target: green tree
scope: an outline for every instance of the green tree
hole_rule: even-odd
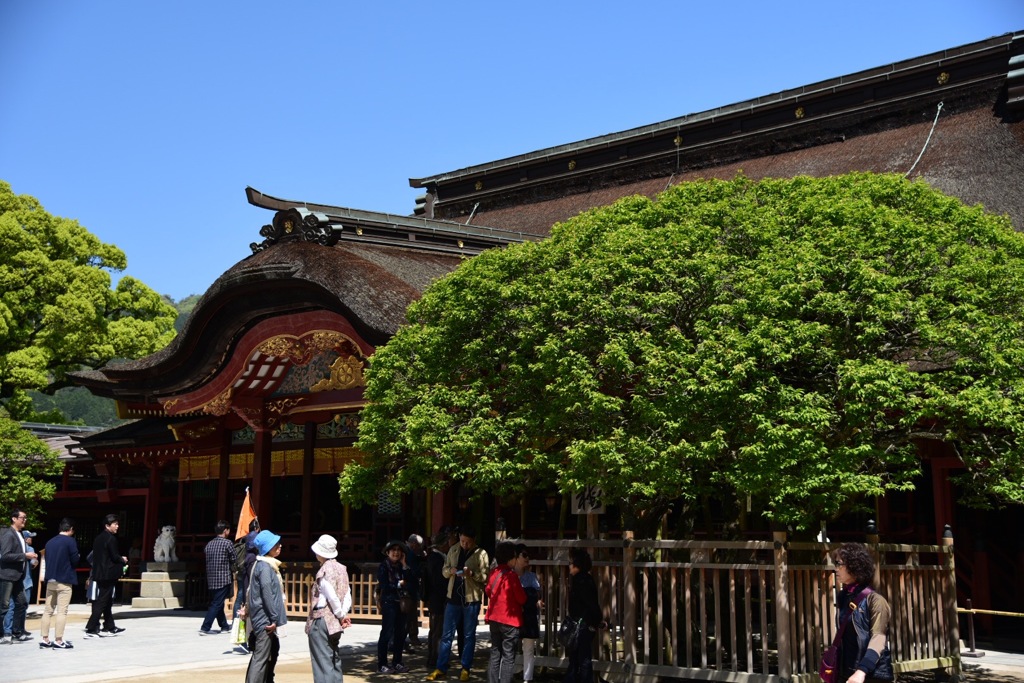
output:
[[[696,501],[704,496],[753,501],[755,513],[803,527],[834,517],[863,499],[911,487],[921,467],[915,440],[934,437],[954,443],[965,467],[963,479],[975,503],[1024,502],[1024,466],[1021,459],[1024,377],[1024,240],[1006,220],[897,176],[856,174],[822,179],[703,181],[676,185],[654,201],[635,196],[556,225],[549,240],[484,252],[429,288],[408,311],[408,322],[371,360],[358,446],[369,455],[364,465],[347,468],[339,480],[343,500],[368,503],[381,485],[399,491],[460,481],[479,491],[511,494],[553,484],[570,491],[594,483],[640,521],[660,516],[672,500]]]
[[[27,431],[21,428],[20,424],[12,420],[0,418],[0,501],[5,521],[7,513],[14,505],[26,511],[30,521],[38,519],[43,510],[42,503],[53,498],[55,490],[54,478],[62,472],[63,465],[47,445]]]
[[[38,390],[50,393],[69,384],[66,373],[86,367],[98,367],[115,358],[137,358],[157,351],[173,339],[176,311],[147,286],[132,277],[122,277],[115,288],[111,289],[111,274],[127,267],[124,253],[113,245],[105,244],[73,220],[49,215],[35,198],[14,194],[9,184],[0,180],[0,419],[25,420],[36,416],[27,391]],[[19,495],[14,499],[0,498],[0,504],[13,502],[28,506],[31,500]],[[34,495],[37,489],[25,489],[26,494]]]
[[[202,295],[192,294],[177,302],[171,302],[177,310],[178,314],[174,325],[176,332],[180,333],[183,329],[195,308],[196,305],[201,298]]]

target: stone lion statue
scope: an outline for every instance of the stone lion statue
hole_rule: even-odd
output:
[[[161,562],[178,562],[175,546],[176,546],[175,539],[176,527],[172,525],[166,525],[161,528],[160,533],[157,538],[154,545],[154,561]]]

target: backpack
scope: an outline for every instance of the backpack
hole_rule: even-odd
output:
[[[234,542],[234,550],[235,558],[233,568],[235,572],[240,573],[245,571],[245,561],[247,550],[246,539],[244,537]]]

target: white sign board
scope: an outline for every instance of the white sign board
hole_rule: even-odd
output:
[[[600,487],[591,485],[573,494],[572,499],[572,513],[577,515],[582,514],[601,514],[605,512],[603,493]]]

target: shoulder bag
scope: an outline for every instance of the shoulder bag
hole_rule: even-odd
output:
[[[872,591],[870,587],[865,587],[850,603],[855,606],[839,626],[838,631],[831,645],[824,651],[819,668],[819,676],[824,683],[837,683],[839,676],[838,650],[846,627],[852,618],[857,605]]]
[[[566,618],[561,623],[558,633],[558,639],[567,652],[574,650],[579,639],[579,635],[582,629],[586,627],[583,619],[577,620]]]

